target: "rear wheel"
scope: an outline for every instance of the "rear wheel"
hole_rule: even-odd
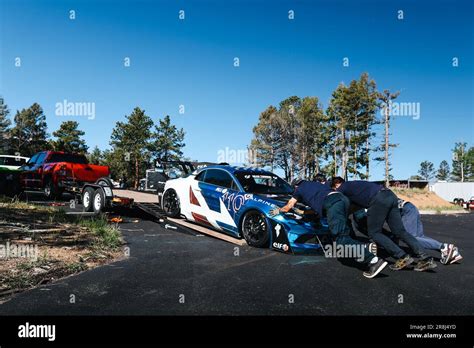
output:
[[[96,182],[96,184],[103,186],[107,186],[112,188],[113,186],[113,184],[109,177],[103,177],[101,178],[99,178]]]
[[[268,247],[270,238],[267,221],[265,215],[258,211],[254,210],[245,213],[241,225],[241,230],[242,234],[248,245],[261,248]]]
[[[97,214],[101,212],[105,206],[105,198],[103,190],[100,188],[98,189],[96,189],[93,196],[93,201],[92,203],[93,207],[93,211]]]
[[[167,216],[172,217],[179,217],[180,213],[180,205],[179,198],[175,190],[171,189],[169,189],[164,193],[163,198],[163,210],[166,214]]]

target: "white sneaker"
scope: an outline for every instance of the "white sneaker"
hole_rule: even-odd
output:
[[[372,242],[368,244],[365,244],[365,248],[371,253],[376,256],[377,256],[377,247],[376,243]]]
[[[453,257],[455,245],[451,244],[444,243],[442,248],[441,251],[441,257],[440,262],[445,265],[449,263]]]
[[[455,245],[454,247],[454,251],[451,259],[449,263],[452,264],[458,262],[456,263],[460,263],[460,262],[463,258],[459,252],[458,248]]]

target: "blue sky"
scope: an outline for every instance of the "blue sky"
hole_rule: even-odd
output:
[[[318,96],[326,108],[332,92],[341,81],[347,83],[367,71],[381,89],[401,90],[398,102],[420,102],[421,113],[419,121],[408,117],[397,117],[393,122],[393,142],[401,144],[393,153],[393,175],[398,178],[406,178],[418,171],[420,161],[431,160],[437,167],[442,159],[450,160],[454,142],[463,140],[474,146],[473,7],[472,1],[243,1],[59,1],[1,0],[0,91],[12,112],[38,102],[45,109],[50,133],[63,121],[71,119],[79,122],[89,147],[107,148],[113,126],[138,105],[156,121],[169,113],[173,122],[186,130],[185,156],[204,161],[216,161],[219,149],[245,149],[252,137],[252,130],[261,111],[289,96]],[[55,104],[64,100],[75,102],[95,102],[97,118],[55,116]],[[372,180],[383,178],[383,165],[374,163]],[[240,68],[233,67],[233,57],[240,57]],[[125,56],[131,58],[131,66],[127,68],[123,65]],[[178,19],[178,10],[185,10],[185,21]],[[295,20],[288,20],[288,10],[295,10]],[[397,10],[404,10],[404,20],[397,20]],[[349,57],[350,67],[342,67],[343,57]],[[459,57],[459,67],[452,67],[452,57]],[[69,20],[70,9],[76,10],[76,20]],[[21,67],[15,67],[15,57],[21,57]],[[179,105],[185,105],[185,114],[179,114]]]

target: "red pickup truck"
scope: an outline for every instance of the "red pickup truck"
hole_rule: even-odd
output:
[[[45,194],[48,198],[59,198],[63,192],[79,192],[83,184],[96,182],[100,179],[110,183],[108,177],[110,173],[109,167],[89,164],[87,159],[84,155],[67,153],[54,151],[43,151],[32,156],[28,162],[20,168],[21,172],[20,177],[20,185],[23,190],[43,190]]]

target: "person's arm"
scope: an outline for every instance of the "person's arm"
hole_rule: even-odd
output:
[[[280,208],[277,207],[277,208],[271,210],[270,212],[271,216],[273,216],[277,215],[282,212],[285,213],[289,211],[294,207],[297,202],[298,201],[294,198],[291,198],[284,207]]]

